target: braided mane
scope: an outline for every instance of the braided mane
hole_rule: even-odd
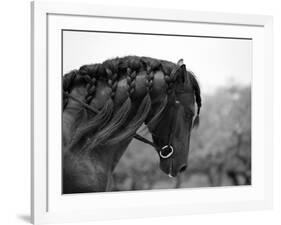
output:
[[[116,58],[104,61],[103,63],[84,65],[78,70],[74,70],[64,75],[63,80],[63,91],[65,94],[63,100],[63,108],[65,109],[69,100],[68,95],[74,88],[80,85],[86,87],[87,93],[83,102],[89,105],[95,97],[99,82],[105,83],[110,90],[109,97],[100,109],[96,113],[90,112],[83,107],[78,115],[77,122],[72,126],[75,131],[70,144],[70,150],[75,148],[83,143],[83,146],[81,150],[92,149],[102,145],[113,145],[132,138],[135,133],[144,122],[148,125],[156,123],[168,102],[168,95],[164,95],[160,105],[154,115],[150,116],[147,122],[147,118],[150,113],[152,105],[150,94],[153,86],[154,74],[157,71],[163,71],[165,82],[167,86],[167,93],[172,93],[173,85],[175,81],[174,72],[178,65],[168,61],[146,57],[128,56],[121,58]],[[136,104],[131,100],[135,98],[136,86],[136,78],[140,72],[145,72],[145,93]],[[195,77],[191,73],[191,80],[198,108],[198,115],[199,115],[201,104],[200,89]],[[119,102],[116,95],[118,94],[118,82],[122,79],[126,79],[127,87],[125,97],[122,102]],[[80,122],[87,118],[87,123]]]

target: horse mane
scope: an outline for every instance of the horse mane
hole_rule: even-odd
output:
[[[169,75],[176,69],[177,65],[171,62],[147,57],[129,56],[107,60],[102,63],[92,64],[81,66],[79,70],[73,70],[63,76],[63,89],[64,93],[70,93],[75,86],[84,85],[88,91],[84,101],[87,105],[94,99],[97,86],[97,82],[101,81],[107,84],[111,91],[110,95],[101,109],[94,115],[83,107],[77,117],[77,123],[72,127],[75,131],[69,147],[72,150],[84,143],[80,151],[92,149],[102,145],[113,145],[132,138],[135,133],[144,122],[149,126],[156,124],[167,105],[168,101],[168,95],[163,96],[162,104],[158,108],[152,117],[147,121],[148,114],[150,113],[152,105],[150,94],[153,85],[154,71],[163,71],[168,89],[172,88],[174,80]],[[136,113],[132,114],[132,108],[136,107],[133,103],[132,98],[135,88],[136,76],[140,71],[145,71],[147,75],[146,78],[146,93],[142,98],[136,109]],[[114,101],[118,83],[121,78],[126,78],[128,87],[125,100],[117,106]],[[200,90],[199,86],[193,74],[191,74],[191,81],[194,89],[195,97],[198,107],[198,116],[199,114],[201,105]],[[64,95],[63,102],[63,110],[67,105],[68,99],[67,95]],[[83,123],[84,118],[88,118],[87,123]]]
[[[193,127],[197,127],[199,124],[199,118],[200,110],[202,105],[201,92],[199,84],[196,78],[196,77],[193,72],[189,70],[188,72],[189,72],[191,80],[192,87],[194,91],[195,99],[197,106],[197,113],[193,123]]]

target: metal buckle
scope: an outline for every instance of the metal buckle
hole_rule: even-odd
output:
[[[164,159],[166,159],[170,157],[173,153],[174,151],[172,146],[171,145],[167,145],[163,147],[162,147],[160,151],[159,152],[160,157]],[[167,148],[171,151],[166,155],[163,155],[162,152],[162,150],[168,149]]]

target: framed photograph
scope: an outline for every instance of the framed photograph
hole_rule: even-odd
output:
[[[31,202],[32,220],[34,224],[124,218],[182,215],[190,213],[197,213],[263,209],[272,208],[273,118],[272,17],[268,16],[230,14],[142,8],[112,7],[86,4],[43,2],[32,2],[32,197]]]

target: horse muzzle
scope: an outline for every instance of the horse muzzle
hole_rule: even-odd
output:
[[[182,159],[178,159],[175,154],[174,149],[172,145],[166,145],[159,150],[160,162],[160,169],[170,177],[176,177],[179,173],[184,172],[187,167],[187,166],[186,162],[183,162]]]

